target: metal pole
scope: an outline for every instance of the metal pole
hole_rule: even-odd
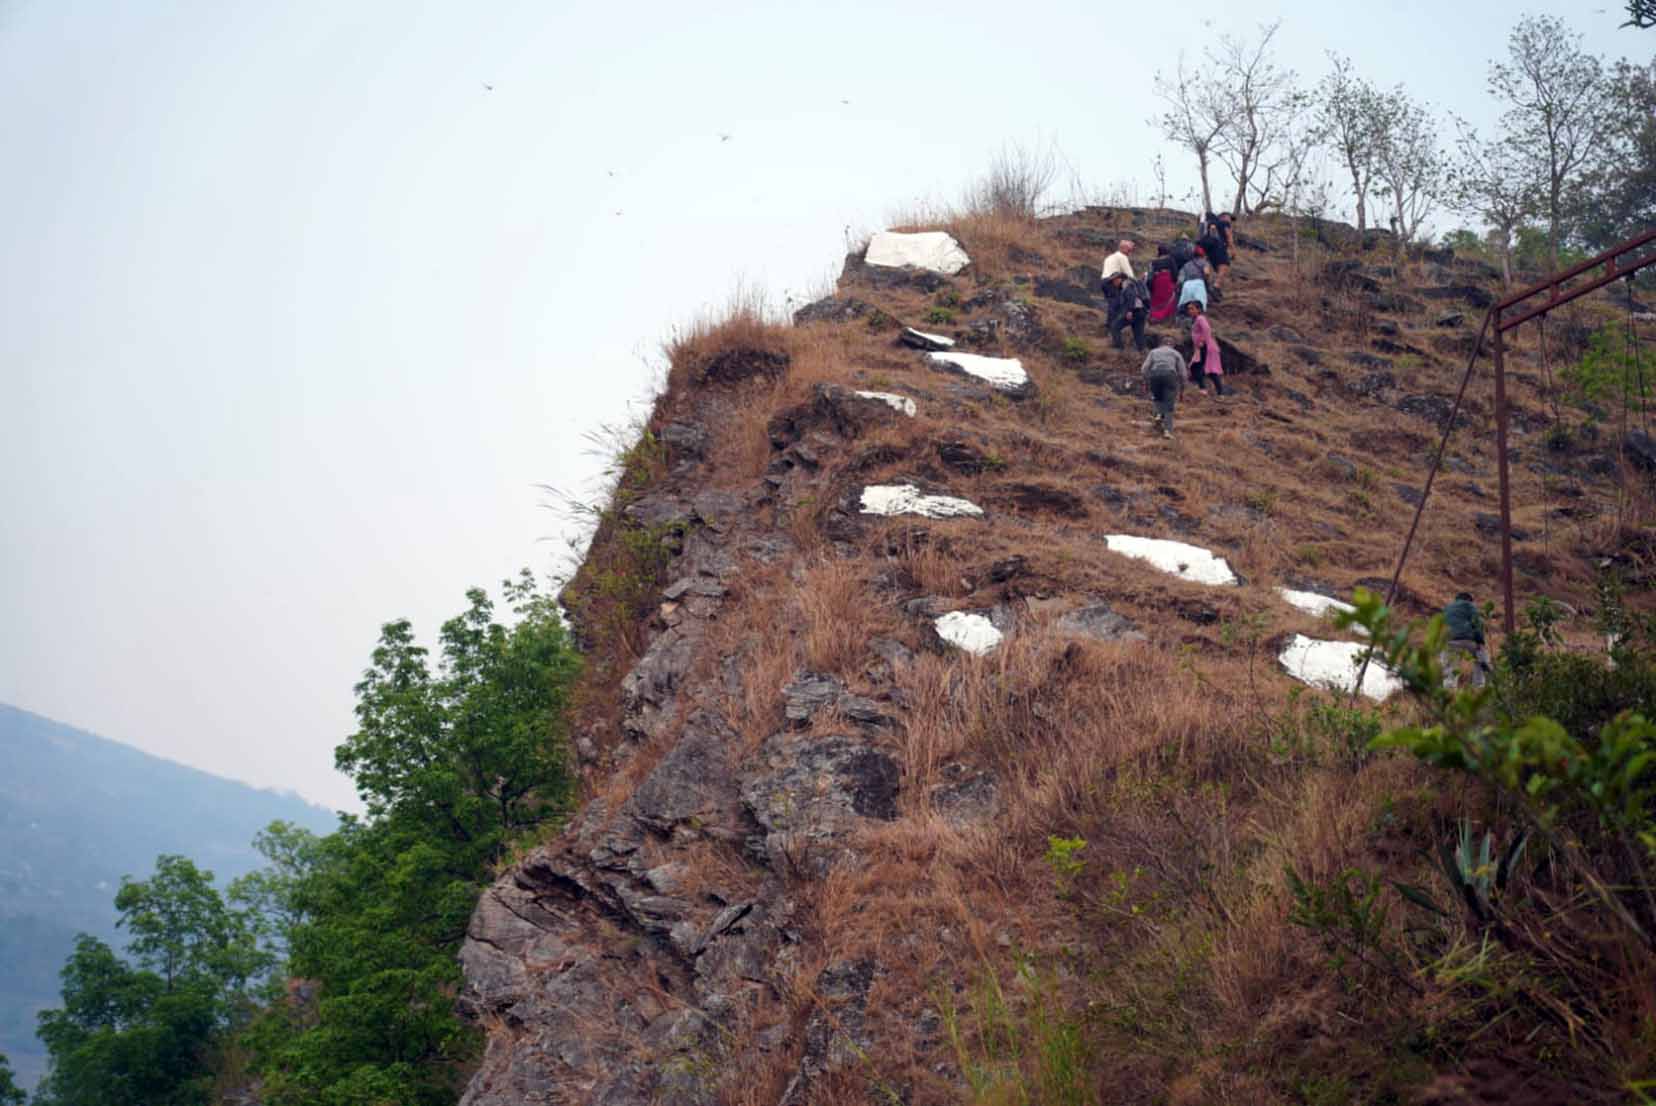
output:
[[[1494,310],[1494,339],[1493,358],[1495,377],[1495,397],[1502,545],[1503,627],[1508,636],[1515,633],[1515,613],[1513,591],[1513,566],[1511,542],[1511,505],[1507,435],[1508,417],[1504,368],[1504,340],[1500,316],[1501,309],[1498,305]]]

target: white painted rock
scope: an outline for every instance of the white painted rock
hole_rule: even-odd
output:
[[[1146,561],[1161,570],[1186,580],[1214,586],[1235,585],[1240,581],[1223,558],[1205,549],[1177,541],[1125,535],[1106,535],[1105,542],[1109,549],[1129,557]]]
[[[915,348],[934,351],[945,351],[950,349],[956,344],[953,339],[943,336],[920,331],[911,327],[904,327],[900,336],[903,343]]]
[[[1277,591],[1280,597],[1291,606],[1317,617],[1324,617],[1335,611],[1349,613],[1355,610],[1353,606],[1344,602],[1318,593],[1291,589],[1286,587],[1277,587]]]
[[[983,381],[1000,390],[1015,393],[1026,393],[1031,387],[1030,379],[1019,360],[1014,358],[996,358],[970,354],[950,352],[934,352],[927,355],[932,363]]]
[[[935,631],[946,642],[974,655],[981,656],[990,652],[1003,641],[1003,633],[985,615],[969,612],[955,611],[943,615],[934,620]]]
[[[983,517],[983,509],[967,500],[948,496],[925,495],[912,485],[872,485],[863,488],[860,505],[862,513],[886,516],[913,515],[937,519],[957,517]]]
[[[967,266],[971,259],[949,234],[940,231],[909,233],[885,231],[874,234],[865,255],[866,264],[887,267],[915,267],[953,276]]]
[[[1279,655],[1279,662],[1291,676],[1310,685],[1349,693],[1354,686],[1367,646],[1356,642],[1321,641],[1297,633]],[[1362,693],[1371,700],[1382,701],[1404,686],[1378,659],[1373,659],[1363,679]]]
[[[917,412],[916,404],[911,398],[895,394],[870,391],[857,391],[854,395],[867,400],[883,403],[904,415],[911,417],[915,416]]]

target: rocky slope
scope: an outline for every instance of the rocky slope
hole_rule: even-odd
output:
[[[1273,660],[1300,641],[1342,641],[1317,612],[1322,598],[1386,581],[1493,283],[1489,268],[1441,253],[1396,260],[1384,245],[1362,252],[1347,228],[1261,219],[1244,227],[1232,282],[1213,312],[1236,394],[1223,401],[1187,393],[1173,444],[1150,436],[1135,356],[1108,350],[1094,274],[1118,234],[1155,244],[1194,224],[1179,212],[1091,210],[1039,222],[981,217],[950,227],[972,262],[958,273],[847,262],[837,292],[780,327],[742,314],[682,341],[647,433],[624,457],[619,488],[565,601],[592,660],[576,731],[589,797],[563,833],[505,874],[479,902],[464,950],[464,1010],[488,1029],[487,1052],[463,1101],[470,1104],[963,1102],[993,1030],[980,997],[1022,978],[1018,1013],[1073,1006],[1108,963],[1139,962],[1183,925],[1227,928],[1200,953],[1206,999],[1167,999],[1185,1017],[1163,1056],[1142,1024],[1131,1055],[1101,1065],[1097,1101],[1287,1101],[1199,1040],[1275,1026],[1294,1040],[1337,1044],[1338,1026],[1309,1024],[1270,975],[1317,959],[1280,925],[1284,849],[1310,872],[1338,865],[1379,838],[1320,836],[1353,810],[1421,782],[1394,760],[1344,778],[1256,765],[1258,724],[1295,683]],[[1609,562],[1648,584],[1654,552],[1638,464],[1614,448],[1610,422],[1554,413],[1550,374],[1581,346],[1601,304],[1550,327],[1548,362],[1521,342],[1515,404],[1520,592],[1570,602],[1585,642],[1596,571]],[[1403,607],[1424,614],[1464,586],[1493,597],[1498,562],[1487,383],[1473,389],[1400,594]],[[1086,836],[1090,878],[1154,882],[1169,921],[1153,933],[1082,916],[1052,837]],[[1228,881],[1205,888],[1215,859]]]

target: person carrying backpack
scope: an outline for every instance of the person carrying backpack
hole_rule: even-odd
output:
[[[1458,683],[1458,672],[1454,670],[1454,654],[1470,655],[1473,660],[1472,687],[1479,688],[1485,686],[1491,667],[1490,657],[1485,639],[1482,619],[1470,593],[1463,591],[1442,611],[1449,640],[1441,659],[1445,674],[1445,687],[1454,688]]]
[[[1196,255],[1196,248],[1194,242],[1186,235],[1180,235],[1174,242],[1168,252],[1172,260],[1175,271],[1181,268]]]
[[[1142,353],[1145,349],[1145,326],[1150,296],[1142,281],[1131,279],[1118,272],[1105,282],[1106,294],[1109,299],[1108,330],[1115,350],[1125,349],[1120,330],[1130,325],[1133,331],[1135,348]]]
[[[1174,349],[1163,345],[1159,335],[1152,335],[1147,339],[1148,353],[1141,367],[1145,386],[1152,400],[1154,413],[1151,424],[1159,428],[1162,438],[1171,438],[1176,405],[1184,390],[1186,367],[1183,357]]]

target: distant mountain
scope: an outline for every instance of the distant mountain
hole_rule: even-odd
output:
[[[219,887],[264,863],[250,845],[256,832],[280,818],[324,834],[335,828],[335,814],[292,795],[262,790],[193,769],[8,705],[0,704],[0,1053],[8,1054],[26,1086],[38,1077],[43,1056],[34,1032],[36,1011],[57,1004],[59,970],[77,932],[92,933],[120,947],[112,900],[123,876],[144,877],[161,853],[181,853],[215,874]]]

